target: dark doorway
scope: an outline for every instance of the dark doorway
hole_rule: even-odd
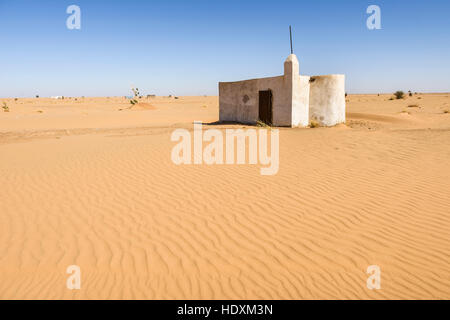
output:
[[[273,124],[272,123],[272,93],[271,89],[266,91],[259,91],[259,120],[269,125]]]

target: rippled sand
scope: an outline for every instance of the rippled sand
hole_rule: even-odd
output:
[[[256,165],[177,166],[171,162],[171,134],[177,127],[192,130],[194,119],[212,124],[203,129],[246,128],[251,127],[213,124],[218,119],[218,97],[149,98],[131,109],[124,98],[30,99],[0,99],[10,107],[10,113],[0,112],[0,299],[383,299],[450,299],[450,112],[450,94],[427,94],[390,102],[388,95],[353,95],[348,97],[348,124],[330,128],[300,129],[280,129],[280,166],[277,176],[262,176]],[[82,277],[81,290],[67,290],[68,265],[80,265]],[[368,290],[366,269],[370,264],[381,267],[381,290]]]

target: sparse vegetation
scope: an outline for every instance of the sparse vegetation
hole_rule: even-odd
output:
[[[444,110],[444,114],[446,114],[450,113],[450,110],[449,109],[445,109],[447,110]]]
[[[396,91],[394,94],[395,98],[398,99],[403,99],[404,97],[404,92],[402,91]]]
[[[3,102],[3,104],[2,108],[4,111],[5,112],[9,112],[10,111],[9,108],[5,102]]]
[[[132,105],[131,107],[138,103],[139,93],[139,89],[137,88],[131,88],[132,92],[133,92],[134,96],[131,100],[130,98],[130,104]]]
[[[310,122],[310,128],[315,128],[319,127],[319,123],[317,121],[313,120]]]
[[[260,120],[259,119],[256,123],[256,126],[259,127],[269,127],[269,125],[264,122]]]
[[[395,99],[392,97],[388,99],[391,101]]]
[[[36,98],[39,98],[39,95],[36,95]]]
[[[409,92],[409,96],[412,97],[413,95],[411,91],[407,91]]]
[[[408,105],[408,108],[420,108],[419,105],[414,104],[412,105]]]

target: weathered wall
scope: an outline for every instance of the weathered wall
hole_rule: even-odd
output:
[[[299,75],[294,82],[294,87],[292,101],[292,116],[291,127],[305,127],[309,125],[309,106],[310,90],[310,86],[309,82],[310,78],[309,76],[301,76]]]
[[[241,81],[235,82],[219,83],[219,120],[223,122],[224,121],[248,123],[254,123],[256,118],[258,117],[258,111],[257,104],[258,98],[256,95],[256,85],[257,79],[253,80]]]
[[[310,104],[309,113],[310,121],[317,121],[322,126],[333,126],[340,123],[344,123],[346,119],[345,116],[345,110],[346,106],[345,101],[345,75],[327,75],[325,76],[315,76],[310,78],[310,93],[309,106]]]
[[[289,100],[286,82],[283,76],[274,77],[248,80],[235,82],[219,82],[219,120],[253,124],[257,122],[259,115],[259,91],[268,90],[272,91],[273,98],[272,107],[273,125],[278,126],[290,126],[291,120],[291,113],[290,111],[291,105]]]

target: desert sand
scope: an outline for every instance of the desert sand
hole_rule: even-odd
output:
[[[218,125],[218,97],[143,98],[133,109],[124,97],[47,99],[41,98],[0,99],[11,111],[0,113],[0,299],[450,299],[450,94],[420,94],[400,100],[389,100],[390,95],[348,95],[347,100],[347,123],[331,128],[280,128],[280,161],[278,175],[260,176],[259,166],[249,165],[176,166],[169,157],[175,143],[170,141],[171,132],[178,128],[193,129],[193,120],[200,120],[216,129],[251,127],[243,125]],[[81,267],[81,290],[68,290],[66,269],[70,264]],[[381,267],[381,290],[368,290],[366,269],[370,264]]]

